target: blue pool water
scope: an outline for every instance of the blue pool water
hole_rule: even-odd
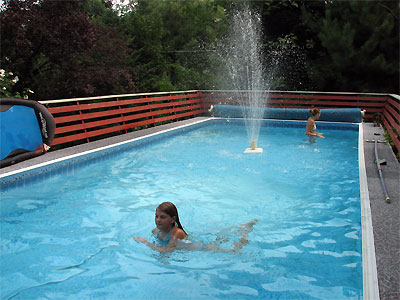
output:
[[[264,154],[243,154],[247,141],[245,128],[236,122],[216,121],[200,127],[159,138],[153,138],[151,142],[138,144],[127,151],[118,152],[93,162],[59,170],[39,180],[29,180],[18,186],[3,186],[1,194],[1,240],[0,281],[1,299],[362,299],[361,221],[358,164],[358,130],[347,130],[318,126],[327,138],[311,143],[304,134],[304,126],[274,127],[262,126],[258,145],[264,149]],[[161,254],[133,240],[132,236],[142,236],[152,241],[151,231],[154,227],[154,214],[156,206],[163,201],[172,201],[178,206],[181,222],[191,239],[205,243],[222,240],[221,248],[230,248],[239,237],[238,226],[251,220],[258,219],[247,245],[237,253],[218,253],[207,251],[178,250],[172,253]]]

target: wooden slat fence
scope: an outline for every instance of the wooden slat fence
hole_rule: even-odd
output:
[[[341,93],[336,94],[320,93],[282,92],[272,91],[268,93],[265,93],[264,106],[269,107],[294,108],[309,108],[313,107],[326,108],[360,108],[367,111],[366,112],[365,118],[370,119],[374,118],[374,113],[383,112],[387,100],[387,96],[382,94],[370,95],[357,94],[349,93],[348,95]],[[203,100],[206,106],[213,104],[220,103],[235,105],[240,105],[240,97],[246,97],[247,92],[242,92],[240,96],[239,94],[234,92],[209,91],[202,94]]]
[[[383,112],[383,124],[390,136],[398,153],[400,153],[400,95],[386,95],[386,100]]]
[[[55,118],[57,126],[56,133],[52,146],[59,145],[66,147],[82,143],[86,143],[112,135],[122,134],[136,130],[206,114],[212,104],[224,104],[239,105],[241,97],[249,93],[245,91],[239,93],[234,91],[195,91],[168,92],[141,94],[118,95],[99,97],[45,101],[40,102],[46,105]],[[376,113],[380,113],[385,127],[393,141],[396,150],[400,153],[400,99],[399,95],[377,94],[344,93],[301,92],[271,91],[267,94],[264,93],[264,106],[287,108],[305,108],[318,107],[323,109],[336,108],[359,108],[366,111],[365,119],[371,121]]]
[[[372,121],[377,113],[381,114],[383,123],[391,138],[397,151],[400,152],[400,141],[399,137],[400,131],[400,95],[379,94],[343,93],[301,92],[271,91],[268,93],[257,93],[263,94],[265,98],[263,102],[265,107],[295,108],[306,108],[317,107],[322,109],[337,108],[359,108],[366,111],[364,119],[368,121]],[[240,105],[240,98],[248,96],[248,91],[237,92],[230,91],[202,91],[202,98],[205,111],[212,105],[220,104]]]
[[[121,134],[136,130],[193,117],[203,113],[203,107],[201,101],[199,92],[195,91],[190,91],[186,92],[179,92],[125,95],[49,101],[43,101],[42,104],[46,105],[55,118],[56,126],[55,138],[53,141],[52,146],[64,144],[64,147],[93,141],[108,136]]]

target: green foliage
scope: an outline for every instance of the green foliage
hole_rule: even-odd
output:
[[[39,100],[124,93],[197,89],[214,89],[224,81],[224,62],[215,50],[227,34],[229,15],[242,4],[239,0],[132,0],[125,6],[111,0],[26,0],[22,1],[4,0],[0,8],[1,63],[2,69],[11,70],[19,76],[19,81],[5,89],[23,97],[25,87],[29,87],[36,92],[30,96]],[[399,8],[397,1],[307,1],[303,0],[277,1],[273,0],[253,1],[245,1],[262,16],[266,66],[275,65],[275,58],[279,55],[279,68],[274,74],[272,89],[338,91],[383,92],[399,93],[399,38],[398,34]]]
[[[14,91],[13,88],[18,82],[19,81],[19,77],[15,75],[11,72],[7,72],[6,70],[0,69],[0,97],[3,98],[22,98],[27,99],[34,93],[31,89],[27,88],[24,88],[22,92]]]
[[[213,61],[210,55],[211,51],[223,33],[223,22],[226,17],[224,10],[216,2],[207,0],[189,1],[172,0],[168,1],[150,0],[138,1],[134,9],[129,13],[125,13],[123,19],[126,35],[132,37],[130,41],[131,48],[138,49],[131,54],[131,63],[137,66],[140,78],[138,86],[141,91],[158,91],[188,89],[208,88],[213,85]]]
[[[14,86],[14,90],[22,93],[24,87],[28,86],[35,90],[34,97],[38,100],[100,95],[117,92],[134,90],[134,70],[126,64],[126,56],[127,48],[123,38],[114,28],[105,25],[109,15],[107,8],[96,10],[89,4],[103,5],[97,0],[74,1],[70,0],[62,1],[40,0],[13,1],[9,0],[4,3],[5,8],[1,12],[1,64],[3,68],[14,70],[22,79]],[[90,13],[84,10],[91,8]]]
[[[391,137],[389,133],[385,128],[384,131],[384,135],[387,142],[393,147],[394,145],[393,139]],[[397,138],[399,137],[399,134],[394,127],[391,127],[392,130]]]
[[[389,143],[393,150],[396,155],[396,157],[400,163],[400,152],[398,152],[396,148],[393,140],[386,128],[384,128],[384,134],[385,140]],[[396,137],[399,138],[399,134],[394,127],[391,127]]]
[[[398,4],[392,1],[334,1],[326,5],[324,16],[317,19],[308,11],[303,8],[303,20],[313,30],[316,35],[315,43],[321,45],[321,52],[314,56],[309,69],[318,87],[323,90],[339,91],[384,92],[398,93],[399,67],[398,44]]]
[[[83,9],[88,15],[89,18],[97,24],[105,28],[110,27],[118,29],[120,24],[120,18],[117,11],[111,9],[112,5],[112,2],[101,0],[88,0],[83,2],[82,0],[81,5]]]

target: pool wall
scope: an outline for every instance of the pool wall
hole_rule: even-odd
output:
[[[0,185],[1,189],[10,188],[23,185],[29,182],[36,181],[51,175],[51,172],[58,172],[66,168],[70,170],[83,164],[88,164],[112,154],[145,144],[149,143],[155,140],[168,137],[168,136],[178,134],[184,131],[192,130],[205,125],[204,122],[209,121],[205,124],[213,124],[210,122],[230,122],[239,124],[244,126],[244,120],[240,118],[227,119],[223,118],[206,118],[199,121],[186,125],[179,126],[143,136],[112,144],[99,148],[75,154],[44,162],[34,166],[23,169],[0,174]],[[263,119],[261,125],[271,127],[290,127],[305,128],[305,121],[279,120],[273,120]],[[317,122],[318,128],[324,129],[358,130],[359,125],[355,123],[319,122]]]

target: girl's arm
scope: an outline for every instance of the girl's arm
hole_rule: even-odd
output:
[[[152,243],[148,242],[145,238],[138,237],[134,237],[133,239],[146,245],[156,251],[163,252],[171,252],[175,250],[177,246],[178,242],[178,239],[183,239],[187,236],[185,236],[183,231],[181,230],[176,230],[171,236],[171,237],[168,243],[165,247],[160,247],[156,246]],[[154,228],[151,232],[155,235],[159,232],[159,228]]]
[[[187,235],[186,234],[183,230],[179,229],[175,229],[172,234],[169,241],[165,248],[156,246],[152,243],[148,242],[145,238],[138,237],[134,237],[133,239],[138,242],[140,242],[146,245],[154,250],[161,252],[171,252],[175,250],[178,244],[178,240],[186,239]],[[151,231],[154,235],[158,233],[160,229],[156,228],[155,228]]]
[[[306,135],[318,136],[319,137],[324,138],[323,133],[319,133],[313,130],[315,125],[315,121],[314,121],[311,119],[307,121],[306,130]]]
[[[174,251],[177,245],[177,239],[172,237],[171,238],[169,242],[165,248],[156,246],[153,244],[149,242],[144,238],[140,237],[134,237],[133,239],[138,242],[140,242],[146,245],[156,251],[163,252],[165,253]]]
[[[310,135],[319,137],[324,138],[325,138],[323,135],[323,133],[316,132],[314,131],[309,131],[311,132],[306,132],[306,135]]]

